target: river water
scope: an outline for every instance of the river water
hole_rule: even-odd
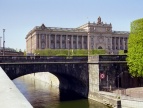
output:
[[[70,100],[67,98],[69,95],[64,94],[65,96],[63,97],[65,97],[64,101],[60,99],[59,90],[57,87],[49,85],[49,84],[42,81],[25,76],[24,76],[13,80],[13,81],[17,87],[21,92],[24,95],[34,108],[108,108],[108,107],[100,103],[96,102],[92,100],[86,99]]]

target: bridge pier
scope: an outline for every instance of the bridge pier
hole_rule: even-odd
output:
[[[99,76],[100,72],[99,65],[100,65],[99,60],[99,56],[89,56],[88,59],[88,64],[89,80],[89,89],[88,98],[99,102],[113,107],[120,108],[121,104],[121,100],[118,100],[116,97],[115,95],[114,97],[112,93],[100,91],[100,74]]]
[[[97,63],[98,59],[98,57],[96,56],[89,56],[88,59],[88,65],[89,79],[89,89],[88,98],[93,98],[94,93],[100,92],[99,91],[99,64]]]

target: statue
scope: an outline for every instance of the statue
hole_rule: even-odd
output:
[[[101,24],[101,17],[99,15],[98,19],[97,24]]]

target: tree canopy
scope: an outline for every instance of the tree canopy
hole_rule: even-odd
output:
[[[130,72],[132,76],[139,77],[143,77],[143,18],[139,19],[138,19],[132,22],[131,23],[131,30],[128,41],[128,47],[127,60],[127,64],[129,67],[129,72]]]

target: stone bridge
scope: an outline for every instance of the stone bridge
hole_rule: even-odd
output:
[[[99,77],[100,77],[100,68],[101,64],[113,64],[126,63],[125,61],[125,57],[117,56],[118,55],[114,56],[105,55],[107,56],[103,56],[75,57],[57,57],[37,56],[0,56],[0,65],[2,68],[10,78],[12,80],[18,77],[28,74],[40,72],[49,72],[55,75],[59,80],[59,87],[60,89],[69,90],[73,91],[86,98],[92,96],[92,95],[94,92],[98,92],[101,88],[108,87],[109,84],[105,83],[105,81],[101,81]],[[115,83],[111,84],[109,85],[115,86]]]

